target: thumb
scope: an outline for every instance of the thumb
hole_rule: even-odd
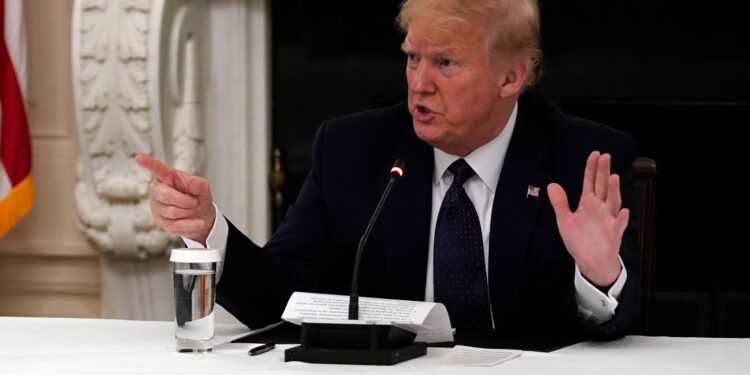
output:
[[[188,182],[192,176],[191,175],[181,171],[175,170],[173,177],[173,187],[180,192],[185,194],[194,195],[190,191]]]
[[[191,176],[185,180],[186,192],[201,199],[203,198],[210,197],[210,190],[208,182],[204,178],[197,176]]]
[[[555,183],[550,183],[547,187],[547,192],[551,203],[555,212],[556,217],[559,219],[572,213],[571,212],[569,205],[567,196],[563,188],[559,184]]]

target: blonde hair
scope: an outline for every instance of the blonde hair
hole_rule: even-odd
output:
[[[529,61],[529,70],[526,85],[531,86],[538,82],[541,75],[542,65],[542,52],[540,44],[540,22],[538,0],[404,0],[401,5],[401,10],[396,20],[403,32],[407,33],[410,22],[414,15],[427,10],[433,11],[439,15],[433,22],[436,28],[455,28],[455,25],[462,25],[468,28],[478,24],[487,26],[489,30],[486,41],[488,45],[488,59],[490,59],[490,51],[513,51],[520,54]]]

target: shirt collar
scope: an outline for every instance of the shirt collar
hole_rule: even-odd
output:
[[[518,104],[516,101],[513,111],[504,128],[497,136],[487,143],[474,150],[468,155],[464,157],[465,161],[469,164],[483,183],[494,193],[497,185],[505,157],[516,122],[518,108]],[[436,186],[444,176],[447,169],[453,162],[460,158],[460,156],[449,154],[433,146],[435,166],[434,171],[433,182]]]

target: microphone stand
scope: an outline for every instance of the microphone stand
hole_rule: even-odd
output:
[[[380,324],[358,320],[359,312],[358,279],[362,254],[370,234],[385,202],[396,180],[402,176],[404,161],[398,158],[391,170],[391,177],[359,243],[355,257],[351,289],[348,320],[336,323],[324,322],[303,322],[301,327],[300,346],[285,350],[285,361],[300,361],[314,363],[392,365],[427,354],[426,345],[422,343],[413,343],[417,334],[391,324]]]
[[[402,159],[397,159],[391,171],[391,175],[389,181],[373,214],[359,242],[355,257],[353,274],[351,286],[349,310],[348,319],[357,321],[359,309],[358,302],[359,300],[358,291],[359,271],[362,253],[371,232],[383,206],[397,178],[400,178],[403,174],[403,165],[404,163]]]

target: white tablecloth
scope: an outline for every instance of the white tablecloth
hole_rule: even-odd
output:
[[[283,350],[290,345],[278,345],[276,350],[258,356],[248,357],[247,350],[256,345],[227,343],[216,346],[214,352],[205,354],[177,353],[174,348],[173,323],[112,320],[34,318],[1,318],[0,319],[0,374],[266,374],[368,374],[373,373],[436,374],[577,374],[750,374],[750,339],[682,338],[629,336],[621,340],[603,343],[585,342],[550,353],[524,352],[520,357],[493,367],[456,368],[437,364],[436,360],[450,349],[429,348],[426,356],[389,367],[337,365],[320,365],[295,362],[285,363]],[[240,333],[236,327],[217,326],[217,335],[230,336]]]

